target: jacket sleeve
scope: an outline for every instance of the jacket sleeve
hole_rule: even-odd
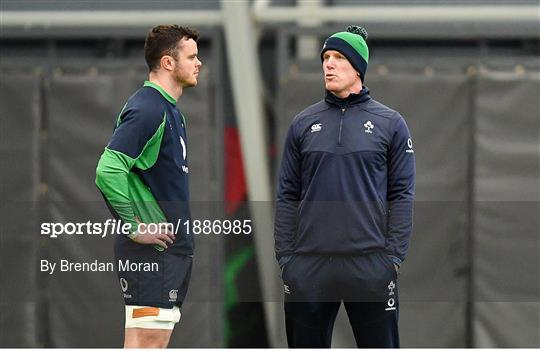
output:
[[[409,245],[410,238],[412,233],[413,217],[413,208],[415,188],[415,159],[411,136],[405,121],[400,115],[395,124],[392,140],[389,150],[388,161],[388,188],[387,199],[389,208],[388,221],[388,228],[386,240],[386,251],[395,263],[399,265],[404,261]]]
[[[289,129],[285,142],[278,182],[275,222],[275,231],[274,229],[276,257],[281,266],[285,263],[289,256],[293,254],[297,224],[297,211],[299,204],[301,192],[301,177],[300,173],[301,165],[301,157],[299,141],[295,133],[295,126],[294,122]]]
[[[129,195],[128,175],[130,171],[137,163],[144,150],[154,143],[161,141],[165,119],[159,120],[159,112],[135,110],[123,110],[118,119],[117,125],[109,143],[102,154],[97,165],[95,183],[105,198],[112,212],[125,223],[131,224],[131,238],[136,231],[137,227],[134,208]],[[150,157],[157,158],[157,154]]]

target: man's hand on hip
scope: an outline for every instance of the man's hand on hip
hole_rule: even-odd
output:
[[[169,223],[155,223],[155,227],[158,229],[157,232],[148,232],[148,224],[138,222],[138,230],[135,236],[131,237],[133,241],[140,244],[148,244],[159,245],[165,249],[168,247],[167,243],[173,244],[175,236],[172,230],[172,225]]]

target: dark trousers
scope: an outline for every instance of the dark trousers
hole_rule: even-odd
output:
[[[285,265],[283,272],[283,279],[285,287],[285,309],[287,340],[290,348],[302,348],[331,347],[331,342],[334,323],[341,303],[343,301],[358,347],[378,348],[376,347],[399,348],[397,277],[391,261],[382,251],[366,255],[350,256],[298,255]]]

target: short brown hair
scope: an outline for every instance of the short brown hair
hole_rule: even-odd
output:
[[[185,38],[189,39],[198,40],[199,34],[197,30],[188,27],[184,27],[176,25],[158,25],[150,30],[146,38],[144,48],[144,53],[146,62],[150,71],[152,71],[159,67],[160,59],[165,55],[171,55],[176,61],[178,58],[176,52],[178,48],[178,44],[181,39]]]

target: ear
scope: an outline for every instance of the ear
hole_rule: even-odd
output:
[[[174,69],[174,61],[173,57],[168,55],[163,55],[160,60],[160,64],[162,68],[168,71],[173,71]]]

